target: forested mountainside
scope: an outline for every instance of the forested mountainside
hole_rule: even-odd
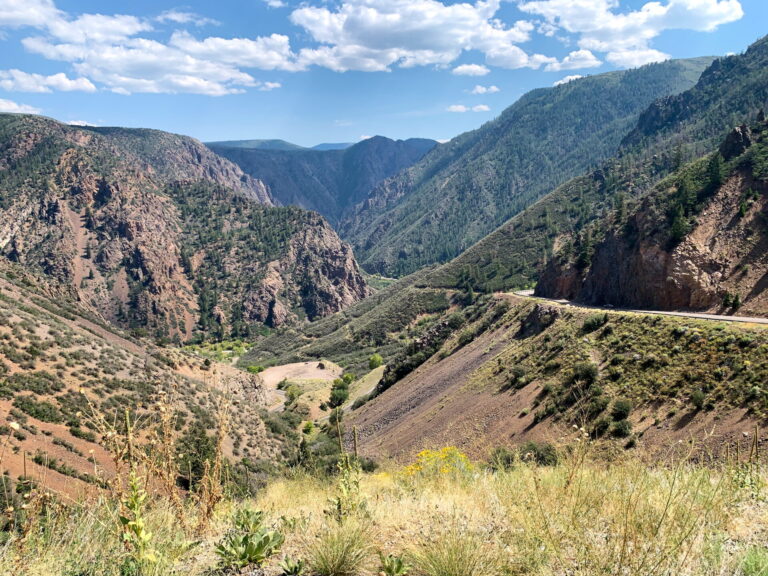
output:
[[[768,125],[761,113],[759,120],[751,126],[745,124],[734,129],[715,152],[682,168],[661,182],[653,191],[628,207],[624,206],[584,229],[574,242],[565,244],[543,273],[535,291],[542,295],[575,299],[586,302],[668,310],[689,309],[756,315],[768,314],[768,295],[764,294],[768,272],[768,230],[766,215],[768,211]]]
[[[187,339],[197,332],[216,336],[245,335],[263,325],[278,325],[297,317],[316,318],[336,311],[369,293],[351,251],[320,216],[296,208],[274,208],[266,186],[193,139],[150,130],[71,127],[43,117],[4,114],[0,118],[0,254],[67,287],[69,292],[106,320],[158,336]]]
[[[215,152],[239,165],[245,172],[266,183],[272,196],[280,205],[301,207],[319,212],[334,225],[357,204],[364,200],[372,188],[383,180],[414,164],[436,145],[436,141],[424,139],[392,140],[378,135],[343,149],[334,148],[312,149],[290,149],[284,146],[267,148],[262,144],[250,146],[251,141],[214,143],[208,144]]]
[[[541,268],[563,244],[569,243],[586,225],[650,191],[659,181],[690,161],[711,152],[734,126],[753,121],[760,109],[768,103],[768,78],[765,64],[768,60],[768,42],[762,38],[743,54],[716,60],[694,87],[676,97],[664,98],[652,104],[624,139],[617,156],[600,164],[598,168],[567,182],[481,240],[447,265],[439,267],[429,278],[429,285],[449,287],[468,282],[477,290],[495,290],[519,288],[535,284]],[[671,102],[676,102],[677,115],[669,114],[661,121],[660,110],[668,110]]]
[[[693,88],[682,93],[659,99],[642,113],[636,127],[627,135],[622,144],[623,148],[629,150],[639,146],[650,150],[669,148],[678,145],[691,156],[701,156],[717,146],[727,131],[751,118],[768,100],[768,37],[764,37],[751,45],[745,53],[718,58],[707,69]]]
[[[653,64],[634,70],[615,72],[579,79],[557,87],[531,91],[495,119],[474,131],[463,134],[436,148],[415,165],[377,186],[352,214],[340,224],[340,235],[352,243],[363,267],[369,271],[390,275],[404,275],[426,265],[451,259],[562,183],[615,154],[622,139],[635,124],[641,112],[659,97],[681,92],[693,86],[711,58],[701,58]]]

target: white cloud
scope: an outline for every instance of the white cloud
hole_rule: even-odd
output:
[[[125,94],[138,92],[153,93],[192,93],[216,96],[242,92],[244,87],[254,87],[259,85],[254,78],[236,67],[219,62],[196,58],[182,51],[156,41],[138,38],[131,39],[119,44],[54,44],[42,38],[30,38],[22,41],[27,49],[51,59],[71,62],[78,73],[104,85],[112,91]]]
[[[497,93],[501,91],[497,86],[493,85],[489,86],[476,85],[471,91],[471,94],[480,95]]]
[[[10,100],[0,99],[0,113],[16,113],[33,114],[37,114],[41,113],[41,110],[37,108],[23,104],[19,104]]]
[[[177,24],[191,24],[200,27],[208,25],[219,25],[220,23],[213,19],[205,17],[195,13],[177,10],[168,10],[163,12],[154,19],[158,22],[163,23],[169,22]]]
[[[487,112],[491,109],[486,105],[478,105],[470,107],[463,105],[457,104],[455,105],[451,105],[446,108],[446,111],[456,113],[463,113],[471,111],[476,112]]]
[[[95,92],[96,88],[94,84],[86,78],[69,79],[64,73],[60,73],[48,76],[37,74],[24,72],[16,69],[10,70],[0,70],[0,88],[7,91],[33,92],[44,93],[50,92],[54,90],[65,91],[74,91]]]
[[[291,13],[291,21],[306,30],[312,38],[323,46],[302,50],[300,61],[308,65],[321,65],[338,71],[351,70],[377,71],[390,69],[394,66],[407,67],[427,65],[448,66],[464,52],[474,50],[485,53],[487,61],[514,48],[524,55],[522,66],[538,66],[540,57],[536,55],[530,57],[514,45],[529,40],[534,27],[531,22],[519,21],[509,26],[494,17],[499,9],[501,0],[477,0],[473,5],[467,2],[448,4],[435,0],[343,0],[336,5],[325,4],[321,6],[304,5]]]
[[[553,86],[557,86],[565,84],[583,77],[582,75],[569,75],[553,83]]]
[[[606,60],[621,66],[635,66],[668,58],[666,54],[650,48],[650,42],[665,30],[680,29],[699,31],[711,31],[724,24],[738,20],[744,15],[739,0],[685,0],[649,1],[637,10],[618,12],[619,0],[536,0],[520,2],[518,6],[522,11],[542,17],[548,26],[546,33],[554,34],[553,27],[578,36],[578,44],[581,51],[594,51],[607,53]],[[563,67],[565,61],[559,65],[551,65],[553,70],[573,69],[578,66]]]
[[[602,63],[591,51],[583,49],[579,50],[573,51],[561,61],[551,63],[546,66],[545,70],[550,71],[559,71],[600,67]]]
[[[267,37],[258,37],[254,39],[242,38],[226,38],[210,37],[199,41],[186,32],[175,32],[170,39],[169,45],[188,55],[208,61],[213,61],[236,66],[272,70],[276,69],[287,70],[296,70],[301,68],[295,61],[295,56],[291,51],[289,37],[277,33]]]
[[[371,135],[361,135],[358,140],[358,141],[362,141],[367,140],[373,138],[373,136]]]
[[[97,125],[86,121],[80,120],[72,120],[65,123],[72,126],[89,127],[96,127]]]
[[[631,68],[654,62],[659,62],[670,59],[670,55],[664,53],[657,50],[648,48],[649,49],[637,49],[617,50],[608,53],[607,60],[616,65],[622,67]]]
[[[40,35],[25,38],[21,42],[27,50],[49,59],[69,63],[80,78],[71,79],[62,73],[47,77],[15,71],[0,73],[0,81],[6,89],[34,91],[67,90],[96,91],[95,81],[113,92],[126,94],[136,92],[159,93],[195,93],[215,96],[243,92],[247,87],[267,91],[279,87],[279,83],[258,81],[243,68],[294,70],[299,69],[287,37],[277,34],[262,38],[206,38],[199,41],[186,32],[175,32],[167,42],[141,37],[142,33],[154,31],[150,20],[128,15],[83,14],[75,17],[58,10],[50,0],[0,0],[0,26],[26,26],[40,29]],[[193,13],[173,10],[161,13],[154,21],[199,25],[213,22]]]
[[[285,1],[279,0],[262,0],[271,8],[278,8],[285,7],[286,5]]]
[[[61,13],[55,6],[52,0],[0,0],[0,27],[44,26],[48,22],[60,18]]]
[[[269,91],[283,87],[282,86],[282,84],[277,82],[264,82],[259,84],[259,88],[257,88],[261,91]]]
[[[490,73],[490,69],[483,65],[471,64],[466,64],[455,67],[452,72],[455,75],[478,76],[484,76]]]

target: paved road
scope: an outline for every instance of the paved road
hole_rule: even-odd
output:
[[[609,312],[614,311],[629,312],[641,314],[672,316],[717,321],[763,324],[768,325],[768,318],[739,316],[720,315],[691,312],[662,311],[619,308],[606,308],[584,304],[562,299],[554,299],[539,297],[533,295],[533,290],[516,291],[513,295],[541,300],[544,300],[568,306],[602,310]]]

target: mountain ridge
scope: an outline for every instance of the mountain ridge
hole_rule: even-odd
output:
[[[262,325],[277,325],[305,316],[312,318],[336,311],[369,293],[351,252],[319,215],[297,209],[274,207],[266,186],[193,139],[157,131],[67,126],[42,117],[4,115],[0,117],[0,207],[6,219],[0,227],[0,252],[7,258],[39,271],[69,287],[72,295],[88,303],[92,310],[120,326],[146,330],[157,336],[187,339],[197,332],[209,335],[246,334]]]
[[[327,218],[332,224],[336,224],[352,207],[363,199],[374,185],[417,161],[437,143],[426,139],[393,140],[382,136],[375,136],[343,149],[264,150],[226,147],[211,145],[212,150],[232,161],[252,176],[264,180],[276,202],[282,205],[293,205],[317,211]]]
[[[448,261],[558,185],[577,175],[595,163],[615,154],[621,140],[643,110],[659,96],[682,91],[692,86],[711,58],[701,58],[650,65],[637,69],[586,77],[558,87],[534,90],[524,96],[494,120],[475,130],[458,136],[437,147],[416,164],[379,185],[339,227],[342,237],[351,242],[365,270],[390,276],[402,276],[424,265]]]

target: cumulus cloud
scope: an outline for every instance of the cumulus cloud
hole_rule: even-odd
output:
[[[34,27],[43,26],[48,22],[59,19],[62,13],[56,8],[52,0],[0,0],[0,27],[17,27],[32,26]]]
[[[258,68],[264,70],[297,70],[302,67],[295,62],[295,56],[291,51],[289,37],[275,33],[267,37],[258,37],[254,39],[242,38],[226,38],[210,37],[199,41],[186,32],[176,32],[171,37],[169,45],[178,49],[185,54],[208,61],[214,61],[235,66]]]
[[[493,85],[489,86],[476,85],[471,91],[471,94],[480,95],[497,93],[501,91],[497,86]]]
[[[262,82],[264,83],[260,83],[258,89],[261,91],[269,91],[280,88],[282,87],[281,83],[275,82]]]
[[[589,50],[581,49],[582,50],[573,51],[561,61],[549,63],[544,70],[551,71],[560,71],[578,69],[593,68],[601,66],[602,62]]]
[[[475,76],[484,76],[490,73],[490,69],[483,65],[471,64],[466,64],[455,67],[452,72],[452,73],[456,75]]]
[[[28,50],[42,55],[50,59],[70,62],[79,74],[105,85],[112,91],[125,94],[137,92],[154,93],[195,93],[216,96],[242,92],[244,87],[253,87],[258,85],[253,77],[235,67],[219,62],[196,58],[178,49],[153,40],[134,38],[118,44],[92,44],[53,43],[43,38],[29,38],[22,41]]]
[[[0,113],[14,113],[37,114],[41,113],[40,109],[27,105],[23,104],[19,104],[15,102],[8,100],[4,99],[0,99]]]
[[[301,50],[300,61],[310,65],[320,65],[336,70],[389,70],[392,66],[409,67],[427,65],[447,66],[466,51],[474,50],[484,53],[487,60],[503,61],[507,67],[540,66],[542,61],[537,55],[529,56],[515,45],[529,40],[535,26],[529,21],[520,21],[507,25],[495,17],[499,9],[501,0],[478,0],[473,4],[466,2],[448,5],[436,0],[345,0],[334,6],[325,3],[321,6],[306,5],[293,11],[290,18],[293,23],[305,29],[314,41],[319,42],[322,46]],[[517,52],[515,60],[503,57],[511,51]]]
[[[13,91],[47,93],[54,90],[65,91],[73,91],[96,92],[96,87],[91,81],[86,78],[82,78],[70,79],[65,73],[60,73],[48,76],[25,72],[15,69],[10,70],[0,70],[0,88],[7,91]]]
[[[490,107],[486,105],[476,105],[471,109],[475,112],[486,112],[490,111]]]
[[[566,84],[572,81],[584,77],[581,75],[569,75],[553,83],[553,86],[557,86],[561,85]]]
[[[290,12],[289,21],[303,30],[307,44],[300,49],[291,46],[290,38],[282,33],[256,37],[200,37],[178,29],[168,36],[168,25],[201,26],[215,22],[203,16],[184,10],[167,10],[154,17],[142,18],[124,14],[70,14],[57,8],[53,0],[0,0],[0,28],[32,28],[36,30],[21,42],[28,51],[69,65],[68,75],[38,76],[19,72],[0,78],[11,89],[35,91],[64,90],[94,91],[98,86],[120,93],[195,93],[215,96],[242,92],[247,89],[270,90],[280,85],[254,78],[253,70],[298,72],[315,65],[337,71],[380,71],[419,66],[450,68],[456,75],[483,76],[490,72],[489,67],[545,69],[552,72],[599,67],[603,60],[619,66],[634,66],[669,57],[650,44],[664,30],[678,28],[707,32],[744,15],[739,0],[651,0],[638,9],[621,11],[618,0],[517,0],[519,9],[531,19],[503,23],[498,15],[502,0],[347,0],[308,0]],[[537,33],[548,36],[571,35],[579,46],[561,59],[529,52],[519,46]],[[484,63],[455,65],[456,60],[468,51],[484,59]],[[276,9],[288,5],[282,0],[262,0]]]
[[[668,0],[664,3],[657,1],[648,2],[638,9],[624,12],[618,12],[619,0],[524,0],[517,6],[523,11],[543,18],[550,31],[555,28],[577,35],[579,48],[583,51],[594,51],[607,53],[606,59],[616,65],[629,67],[666,59],[668,55],[650,47],[650,42],[664,31],[672,29],[684,29],[698,31],[711,31],[724,24],[738,20],[744,15],[739,0]],[[561,66],[550,69],[566,70]]]
[[[71,79],[63,73],[47,76],[11,71],[0,73],[0,85],[6,89],[42,92],[54,90],[96,91],[96,82],[117,93],[195,93],[216,96],[242,92],[247,88],[270,90],[280,87],[278,83],[259,81],[243,69],[252,68],[263,70],[297,70],[296,55],[291,52],[288,38],[280,35],[251,38],[206,38],[198,40],[186,32],[177,31],[166,41],[141,37],[153,30],[153,22],[202,25],[214,22],[194,13],[174,10],[164,12],[152,20],[128,15],[83,14],[75,17],[57,9],[51,0],[0,0],[0,27],[30,27],[38,29],[38,34],[23,39],[22,43],[28,51],[49,59],[68,63],[80,78]]]
[[[72,126],[89,127],[95,127],[99,125],[97,125],[86,121],[80,120],[72,120],[65,123]]]

